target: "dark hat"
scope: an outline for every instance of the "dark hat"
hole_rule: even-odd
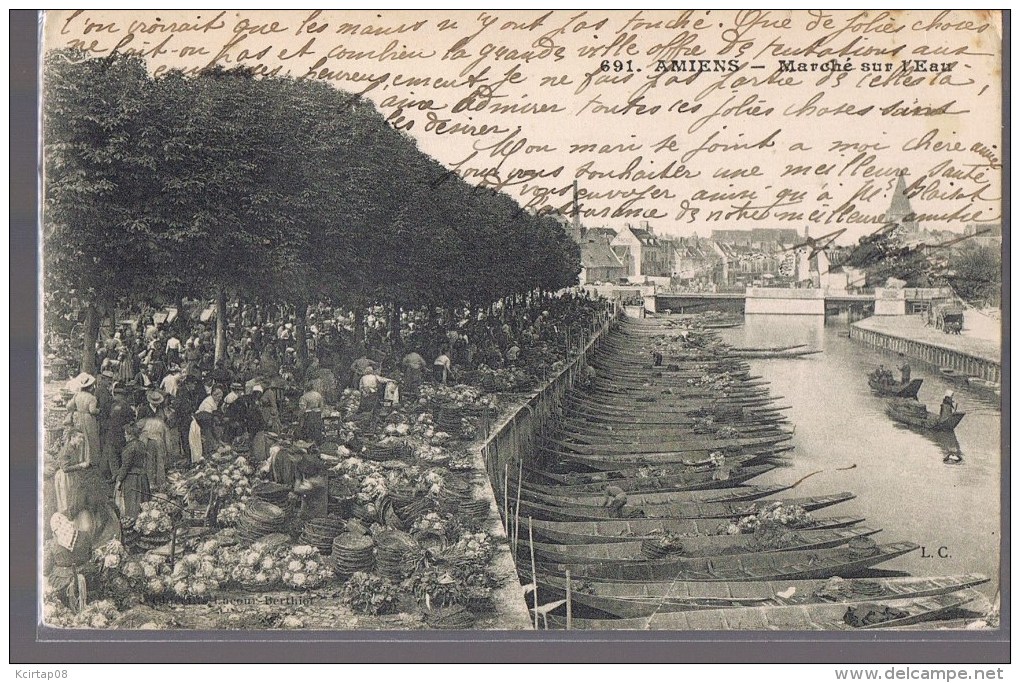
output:
[[[153,405],[160,405],[164,402],[165,398],[162,392],[157,389],[151,389],[146,394],[146,398],[148,402]]]

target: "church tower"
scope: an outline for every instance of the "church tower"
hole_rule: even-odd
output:
[[[885,224],[896,224],[909,233],[916,233],[918,229],[918,224],[906,193],[905,175],[900,175],[897,179],[897,183],[891,199],[890,206],[885,216]]]

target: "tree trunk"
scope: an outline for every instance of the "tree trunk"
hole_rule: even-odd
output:
[[[295,306],[295,340],[296,350],[300,367],[304,368],[307,364],[308,360],[307,333],[306,325],[307,321],[307,312],[308,306],[306,302],[302,301],[298,301]]]
[[[96,341],[99,331],[101,319],[100,313],[95,305],[90,303],[86,308],[86,314],[84,324],[83,341],[81,363],[81,371],[87,373],[95,375],[96,371]]]
[[[181,341],[186,341],[185,335],[187,335],[188,331],[185,321],[185,316],[184,301],[183,297],[177,297],[175,304],[177,311],[177,316],[172,326]]]
[[[226,357],[227,332],[227,299],[225,289],[221,288],[217,289],[216,312],[215,360],[218,363]]]

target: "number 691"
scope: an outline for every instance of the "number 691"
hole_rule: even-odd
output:
[[[603,60],[600,64],[600,70],[603,72],[613,71],[614,72],[627,72],[629,73],[634,71],[631,59],[626,60]]]

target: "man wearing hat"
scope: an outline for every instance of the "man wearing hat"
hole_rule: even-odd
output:
[[[152,388],[147,391],[145,396],[146,400],[145,404],[139,408],[138,415],[138,419],[144,419],[154,417],[166,421],[168,414],[165,406],[166,398],[164,394],[158,389]]]
[[[165,396],[158,389],[153,389],[146,393],[147,403],[139,411],[138,419],[141,425],[140,441],[146,448],[148,453],[147,466],[147,475],[151,486],[156,490],[161,490],[165,486],[167,466],[176,462],[179,458],[179,450],[176,446],[177,442],[169,428],[169,414],[165,406]]]
[[[951,390],[947,390],[941,403],[940,410],[940,419],[945,419],[953,415],[957,410],[957,405],[954,399],[954,392]]]

